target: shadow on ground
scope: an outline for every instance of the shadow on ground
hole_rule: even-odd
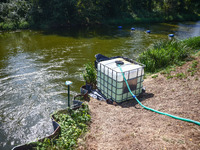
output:
[[[137,107],[135,106],[139,103],[134,99],[131,100],[127,101],[126,101],[119,104],[119,106],[121,106],[123,108],[136,107],[134,108],[139,109],[142,107],[138,106]],[[140,102],[141,102],[154,96],[154,94],[152,93],[143,93],[143,94],[137,97]]]

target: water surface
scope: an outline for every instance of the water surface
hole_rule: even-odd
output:
[[[200,22],[188,22],[186,23],[166,23],[160,24],[127,26],[120,30],[116,27],[79,29],[66,29],[54,31],[31,31],[31,30],[12,32],[0,32],[0,128],[0,149],[10,149],[16,145],[29,142],[45,136],[52,133],[53,129],[50,118],[50,114],[59,109],[63,109],[67,107],[67,88],[65,84],[66,79],[72,81],[71,90],[71,97],[79,93],[80,87],[85,84],[81,75],[83,69],[83,65],[88,62],[94,62],[95,58],[94,55],[100,53],[109,57],[118,55],[128,57],[134,59],[152,43],[164,39],[168,39],[168,34],[174,33],[176,38],[181,40],[189,37],[200,36]],[[152,30],[150,35],[145,32],[148,29]],[[135,31],[130,30],[131,27],[135,27]]]

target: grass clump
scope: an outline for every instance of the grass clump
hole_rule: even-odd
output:
[[[170,72],[177,70],[173,67],[175,66],[172,66],[168,67],[160,72],[161,74],[168,75],[172,73]]]
[[[191,68],[197,68],[198,62],[197,60],[194,60],[191,65]]]
[[[153,75],[152,78],[157,78],[158,77],[157,73],[156,75]]]
[[[91,118],[89,114],[89,110],[88,105],[84,104],[82,104],[82,107],[76,110],[69,109],[67,112],[68,113],[58,113],[54,114],[54,116],[57,122],[60,124],[61,128],[61,134],[58,139],[52,139],[54,140],[46,139],[45,138],[44,142],[39,142],[35,143],[38,145],[33,149],[42,150],[40,149],[50,150],[54,149],[58,150],[69,149],[75,149],[75,146],[76,148],[78,138],[84,133],[86,132],[87,128],[87,124],[90,120]]]
[[[198,62],[197,60],[194,60],[190,66],[190,69],[189,67],[188,72],[192,73],[191,74],[191,76],[195,76],[193,75],[197,72],[197,68]]]
[[[140,54],[139,58],[138,58],[140,62],[146,65],[146,68],[145,68],[147,72],[156,72],[167,67],[171,65],[176,65],[180,64],[180,62],[184,61],[186,58],[190,56],[190,54],[191,48],[190,48],[185,44],[182,42],[180,42],[173,40],[169,41],[161,41],[156,43],[151,47],[145,51],[141,54]]]
[[[183,41],[183,44],[188,45],[186,46],[190,47],[196,51],[200,50],[200,36],[196,37],[195,37],[187,39]]]
[[[178,73],[174,76],[180,79],[186,78],[186,74],[182,73]]]
[[[171,75],[167,75],[166,78],[169,79],[173,78],[174,76]]]

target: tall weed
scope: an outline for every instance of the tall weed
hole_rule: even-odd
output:
[[[195,50],[199,50],[200,48],[200,36],[196,37],[195,37],[184,40],[183,43],[189,47],[190,47]]]
[[[138,58],[140,62],[146,65],[146,71],[151,72],[155,72],[162,68],[164,68],[170,65],[177,64],[181,61],[183,61],[189,56],[190,48],[186,45],[184,43],[175,41],[176,40],[172,40],[170,41],[160,41],[156,43],[148,49],[141,54],[140,54],[139,58]]]

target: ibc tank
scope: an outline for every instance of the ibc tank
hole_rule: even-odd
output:
[[[144,65],[140,64],[139,63],[126,60],[123,58],[117,58],[113,59],[99,62],[97,66],[97,86],[101,93],[108,99],[110,99],[118,103],[128,100],[133,99],[133,98],[127,87],[122,74],[119,68],[116,64],[115,62],[117,61],[121,61],[124,63],[121,67],[130,87],[131,91],[137,96],[141,93],[142,93],[143,84],[142,84],[144,77]]]

